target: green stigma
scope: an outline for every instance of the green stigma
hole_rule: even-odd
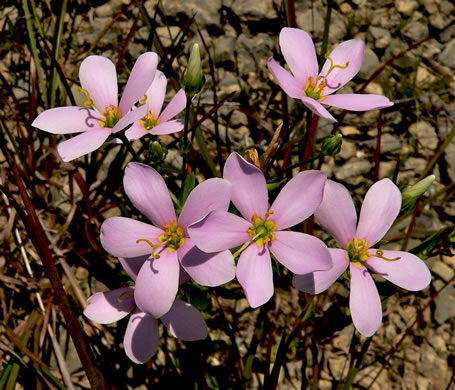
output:
[[[266,243],[275,240],[275,236],[274,232],[278,231],[276,223],[271,220],[268,220],[268,217],[274,212],[271,210],[266,213],[264,220],[259,217],[258,218],[255,212],[251,218],[253,225],[251,228],[247,229],[248,234],[254,239],[259,247],[260,247]]]
[[[122,116],[121,112],[118,111],[117,107],[113,105],[109,105],[109,107],[106,107],[104,114],[104,119],[102,119],[98,122],[105,128],[113,128],[121,118]]]
[[[400,257],[390,259],[385,257],[384,256],[384,251],[380,249],[376,250],[375,254],[368,253],[368,244],[366,240],[359,240],[355,237],[354,240],[347,243],[346,248],[346,259],[351,262],[355,265],[360,268],[363,263],[368,260],[369,257],[377,257],[390,262],[396,261],[400,259]]]

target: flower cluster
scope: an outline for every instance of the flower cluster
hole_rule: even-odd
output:
[[[390,180],[384,179],[373,185],[367,193],[358,222],[353,202],[346,188],[330,179],[320,170],[307,170],[299,173],[286,183],[270,205],[266,179],[261,169],[247,161],[238,153],[232,153],[225,162],[222,178],[206,179],[191,191],[179,213],[175,209],[171,195],[162,176],[153,167],[131,161],[124,171],[123,184],[125,192],[132,204],[149,222],[123,217],[110,217],[101,225],[101,244],[107,252],[118,258],[135,283],[135,287],[125,287],[91,296],[84,313],[91,320],[104,324],[114,322],[131,314],[124,338],[124,347],[129,358],[136,363],[146,362],[156,351],[159,343],[158,318],[162,321],[174,337],[189,341],[203,339],[207,334],[207,325],[197,309],[177,298],[182,284],[191,279],[202,286],[215,287],[237,278],[251,307],[259,307],[270,299],[274,292],[272,256],[294,275],[292,284],[300,290],[315,294],[323,292],[349,268],[351,288],[350,309],[354,325],[365,337],[376,333],[382,318],[381,302],[370,271],[408,290],[421,290],[429,284],[431,277],[427,265],[410,253],[370,248],[383,238],[399,213],[402,199],[400,191]],[[85,107],[62,107],[44,111],[33,121],[33,126],[52,133],[84,132],[60,144],[57,150],[64,161],[69,161],[92,151],[102,145],[109,137],[122,131],[119,142],[130,142],[149,134],[157,135],[177,132],[183,129],[182,121],[173,119],[187,104],[187,100],[201,89],[204,81],[200,71],[198,46],[192,53],[186,91],[181,88],[163,111],[167,79],[157,68],[157,54],[150,52],[140,56],[131,72],[121,100],[117,105],[117,82],[114,64],[104,57],[91,56],[82,62],[79,75],[87,100]],[[356,75],[363,63],[364,43],[355,39],[342,43],[331,52],[319,73],[314,45],[308,34],[302,30],[286,28],[280,34],[280,46],[293,75],[269,58],[269,69],[289,96],[300,99],[310,111],[329,120],[335,120],[322,104],[358,111],[387,107],[393,104],[387,98],[377,95],[333,94]],[[341,248],[329,248],[319,238],[299,231],[299,225],[313,214]]]

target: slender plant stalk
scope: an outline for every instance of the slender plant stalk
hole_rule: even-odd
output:
[[[187,153],[186,151],[188,143],[188,130],[189,120],[191,105],[191,99],[187,98],[185,113],[184,125],[183,144],[182,165],[182,189],[183,187],[184,181],[186,177]]]

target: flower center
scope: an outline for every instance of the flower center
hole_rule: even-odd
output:
[[[400,259],[400,257],[390,259],[385,257],[384,256],[384,251],[380,249],[376,250],[376,254],[368,254],[368,244],[366,240],[359,240],[355,237],[354,240],[347,243],[346,248],[346,256],[347,260],[351,262],[355,265],[360,268],[363,263],[370,257],[377,257],[390,262],[396,261]]]
[[[152,110],[150,110],[141,122],[142,127],[146,130],[150,130],[155,127],[160,123],[160,119],[156,119]]]
[[[254,213],[251,219],[253,224],[253,227],[247,229],[248,234],[254,239],[260,248],[262,245],[275,239],[275,234],[273,233],[277,231],[277,226],[275,222],[267,218],[274,213],[272,209],[265,214],[265,218],[264,220],[259,217]]]
[[[106,107],[104,114],[104,119],[102,119],[98,122],[105,128],[113,128],[116,124],[121,118],[121,112],[119,112],[116,106],[112,105],[108,106],[110,107]]]
[[[347,260],[353,263],[359,268],[370,256],[368,252],[368,243],[364,240],[359,240],[355,237],[354,240],[347,243],[346,250],[346,256]]]
[[[168,252],[172,252],[176,250],[184,245],[184,232],[183,228],[178,226],[174,219],[170,224],[166,224],[163,228],[165,233],[158,237],[160,244],[154,244],[150,240],[143,238],[137,240],[136,243],[145,242],[149,244],[152,248],[151,255],[154,259],[160,259],[160,254],[154,252],[158,249],[163,246],[167,248]]]
[[[340,65],[335,65],[332,60],[330,56],[326,55],[326,57],[330,62],[330,67],[326,75],[320,75],[315,79],[311,76],[309,77],[307,82],[304,88],[304,93],[306,96],[318,101],[322,101],[326,98],[322,95],[324,88],[328,85],[327,78],[334,68],[345,69],[349,66],[349,60],[344,66]],[[329,86],[331,88],[337,88],[337,86],[333,87]]]

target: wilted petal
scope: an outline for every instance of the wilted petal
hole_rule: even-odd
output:
[[[342,109],[353,111],[365,111],[379,109],[387,107],[393,106],[394,103],[384,96],[380,95],[372,94],[337,94],[328,96],[320,103],[327,105],[335,107]]]
[[[99,121],[103,117],[95,111],[82,107],[68,106],[50,109],[43,112],[33,121],[32,126],[36,127],[44,131],[55,134],[62,134],[82,132],[97,128],[101,128]]]
[[[318,64],[315,50],[313,42],[308,33],[300,29],[294,28],[283,28],[280,33],[279,40],[281,51],[294,76],[303,87],[307,83],[310,76],[314,79],[316,78],[318,71]]]
[[[281,191],[270,208],[275,213],[269,218],[276,223],[278,230],[286,229],[299,223],[306,219],[313,214],[322,201],[325,183],[327,178],[326,174],[321,171],[309,170],[298,174],[287,183]]]
[[[176,219],[174,207],[167,187],[161,175],[154,169],[144,164],[132,162],[126,167],[123,183],[125,191],[128,197],[135,207],[151,221],[155,226],[162,227]]]
[[[122,217],[111,217],[104,221],[101,227],[101,233],[100,237],[101,243],[105,250],[115,257],[135,257],[139,256],[150,255],[152,248],[146,241],[136,242],[141,239],[145,239],[155,244],[159,242],[158,237],[165,233],[164,231],[149,224],[128,218]]]
[[[363,265],[359,268],[351,262],[350,267],[351,280],[350,295],[350,301],[349,305],[353,322],[356,329],[363,335],[367,337],[371,336],[376,332],[382,321],[382,310],[380,298],[374,282],[369,272]]]
[[[231,252],[227,250],[222,252],[208,253],[204,252],[197,248],[189,238],[185,238],[185,245],[178,250],[180,261],[182,266],[191,277],[200,285],[213,287],[221,285],[230,281],[235,277],[235,263]]]
[[[142,266],[145,262],[150,256],[150,250],[149,253],[143,256],[131,257],[119,257],[119,260],[125,270],[131,278],[135,281],[140,270]]]
[[[319,294],[329,288],[343,273],[347,268],[349,264],[348,260],[346,258],[346,251],[338,248],[328,248],[332,259],[333,265],[331,269],[324,271],[318,271],[300,275],[293,275],[293,286],[304,292],[315,294]]]
[[[159,118],[161,122],[167,122],[181,112],[186,106],[187,99],[185,93],[183,89],[180,89],[177,93],[172,99],[166,107],[161,114]]]
[[[127,355],[134,363],[145,363],[156,353],[159,343],[159,332],[157,320],[151,316],[137,309],[131,316],[125,332],[124,341],[124,347]]]
[[[384,250],[383,257],[390,259],[400,258],[396,261],[387,261],[377,257],[371,256],[366,262],[366,266],[373,271],[387,280],[402,288],[412,291],[418,291],[423,289],[428,286],[431,281],[431,274],[426,264],[417,256],[407,252],[399,251],[394,251]],[[376,253],[376,249],[370,249],[369,252],[372,256]]]
[[[309,109],[315,114],[323,118],[332,122],[337,122],[335,118],[328,112],[324,106],[320,103],[314,99],[304,96],[303,96],[299,99],[301,99],[305,106]]]
[[[197,246],[202,250],[210,253],[223,251],[240,245],[250,240],[252,238],[246,231],[253,225],[237,215],[222,211],[213,211],[204,218],[188,227],[188,232],[190,237]]]
[[[112,106],[117,107],[118,99],[118,91],[117,78],[115,66],[111,60],[102,56],[92,55],[84,59],[80,65],[79,76],[82,88],[88,91],[96,107],[103,113],[107,107]]]
[[[338,45],[329,55],[333,62],[333,65],[339,65],[343,67],[349,62],[349,63],[346,69],[342,69],[337,67],[332,69],[332,70],[327,77],[327,75],[331,67],[331,63],[329,59],[327,59],[320,73],[321,76],[326,76],[326,86],[323,91],[323,96],[329,95],[339,89],[352,79],[359,71],[363,63],[365,46],[364,41],[357,39],[351,39]]]
[[[231,185],[228,181],[218,178],[212,178],[205,181],[195,187],[188,197],[183,207],[179,218],[178,223],[185,231],[190,224],[199,220],[204,217],[213,210],[227,211],[229,206],[230,200]]]
[[[122,130],[123,130],[131,124],[143,118],[144,118],[148,111],[148,106],[146,105],[142,105],[142,106],[135,108],[135,109],[128,112],[116,123],[112,130],[113,133],[116,133]]]
[[[287,95],[293,98],[301,98],[304,94],[304,86],[295,79],[286,69],[280,66],[271,56],[268,61],[268,66],[269,70],[275,78],[281,87]]]
[[[158,61],[158,57],[156,53],[152,52],[146,52],[139,56],[131,72],[126,85],[118,108],[124,117],[126,115],[134,104],[144,97],[147,90],[152,83],[154,79]]]
[[[108,324],[120,320],[130,313],[136,306],[133,295],[135,289],[131,287],[125,287],[106,292],[100,292],[95,294],[88,298],[86,307],[84,311],[84,315],[91,320],[100,324]]]
[[[274,291],[272,266],[269,251],[264,246],[258,247],[256,243],[253,243],[244,250],[239,259],[237,266],[237,279],[244,290],[248,301],[251,307],[256,308],[267,302],[272,296]]]
[[[366,195],[362,206],[356,233],[356,237],[360,240],[365,239],[370,247],[383,238],[397,217],[401,206],[401,194],[397,186],[390,179],[382,179],[371,186]]]
[[[179,119],[180,120],[173,120],[161,123],[151,129],[150,130],[150,134],[156,135],[160,135],[171,134],[181,131],[184,127],[183,121]]]
[[[135,296],[135,300],[138,307],[145,312],[150,314],[156,318],[160,317],[169,311],[175,299],[178,290],[179,274],[179,269],[180,265],[178,260],[177,251],[169,252],[164,248],[160,253],[160,259],[155,259],[151,258],[145,262],[138,274],[136,279]]]
[[[268,195],[266,181],[264,176],[260,169],[248,162],[237,153],[231,153],[226,162],[224,168],[223,177],[232,184],[231,199],[234,204],[246,220],[250,220],[255,212],[259,218],[264,218],[268,208]]]
[[[324,191],[323,200],[319,207],[315,212],[315,216],[320,223],[335,239],[341,247],[346,248],[346,244],[354,238],[356,230],[357,217],[354,204],[348,190],[343,185],[331,180],[327,180]]]
[[[87,154],[99,148],[105,141],[111,133],[110,129],[100,128],[96,128],[91,130],[90,130],[76,136],[60,143],[57,148],[58,154],[61,156],[62,160],[67,162]]]
[[[324,270],[329,270],[332,266],[332,260],[327,246],[319,239],[311,235],[298,232],[288,231],[279,231],[275,233],[276,239],[271,242],[270,250],[277,260],[292,272],[299,274],[304,274],[315,271]]]
[[[168,313],[161,317],[162,322],[163,322],[173,336],[181,340],[188,341],[192,341],[205,339],[207,336],[207,326],[204,319],[199,311],[190,304],[177,299]]]

